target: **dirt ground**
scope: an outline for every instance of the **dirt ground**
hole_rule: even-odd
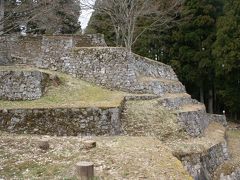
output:
[[[192,179],[185,170],[179,160],[173,156],[168,148],[155,138],[149,137],[64,137],[56,137],[29,135],[19,135],[2,132],[0,134],[0,179],[76,179],[74,171],[75,171],[75,164],[80,161],[90,161],[94,163],[95,169],[95,175],[96,179],[157,179],[165,180],[173,179],[178,180]],[[48,138],[50,145],[50,149],[46,151],[39,149],[38,145],[40,140]],[[90,149],[85,149],[83,143],[86,139],[90,139],[96,141],[98,147]]]

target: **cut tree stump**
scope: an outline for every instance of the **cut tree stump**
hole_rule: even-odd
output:
[[[40,140],[38,144],[38,146],[40,149],[45,151],[49,149],[50,148],[49,141],[47,140]]]
[[[94,164],[92,162],[80,161],[82,162],[78,162],[76,165],[76,175],[79,180],[92,180],[94,177]]]

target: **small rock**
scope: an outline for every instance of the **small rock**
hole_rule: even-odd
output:
[[[87,140],[83,141],[84,148],[87,149],[91,149],[96,147],[96,141],[90,140]]]

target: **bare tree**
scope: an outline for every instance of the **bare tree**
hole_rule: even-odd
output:
[[[137,40],[141,35],[149,29],[154,27],[158,27],[168,23],[169,22],[173,21],[182,4],[182,0],[97,0],[94,5],[94,0],[82,0],[81,3],[82,8],[87,8],[85,9],[91,8],[98,12],[102,12],[106,14],[110,17],[116,36],[116,44],[119,45],[122,39],[126,48],[130,51],[132,46]],[[148,24],[140,29],[136,30],[137,21],[141,18],[150,19]]]
[[[1,16],[0,23],[3,30],[2,34],[13,32],[19,32],[20,28],[26,29],[27,32],[38,32],[43,33],[43,32],[51,34],[59,32],[62,33],[66,33],[73,32],[70,30],[76,31],[80,28],[80,24],[78,22],[78,18],[80,13],[80,9],[79,0],[72,0],[68,1],[58,0],[40,0],[42,1],[36,0],[15,0],[13,1],[5,1],[5,9],[4,7],[5,13]],[[4,0],[0,0],[1,3]]]

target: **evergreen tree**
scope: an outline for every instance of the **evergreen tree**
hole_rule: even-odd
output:
[[[225,108],[230,111],[230,113],[234,114],[235,118],[237,118],[237,113],[239,113],[240,105],[239,106],[240,96],[240,50],[239,52],[240,46],[240,0],[226,0],[224,10],[224,15],[219,18],[217,24],[217,37],[216,41],[214,45],[214,54],[216,58],[216,70],[218,81],[218,94],[220,98],[222,104],[225,104]]]
[[[116,39],[113,27],[111,23],[110,17],[107,14],[94,11],[90,19],[87,27],[86,28],[85,33],[92,34],[101,33],[99,34],[104,34],[105,39],[106,43],[110,46],[117,46],[116,41]]]
[[[215,66],[214,68],[215,60],[212,54],[212,46],[215,40],[216,36],[216,21],[218,17],[222,10],[222,4],[220,0],[186,0],[185,3],[182,14],[181,13],[182,22],[180,26],[175,30],[174,28],[171,32],[172,43],[170,49],[168,50],[169,56],[167,56],[171,58],[171,63],[176,69],[182,80],[186,86],[188,91],[194,96],[192,97],[199,98],[203,102],[207,100],[206,105],[207,103],[209,112],[213,113],[213,103],[215,84],[214,85],[215,77]]]

